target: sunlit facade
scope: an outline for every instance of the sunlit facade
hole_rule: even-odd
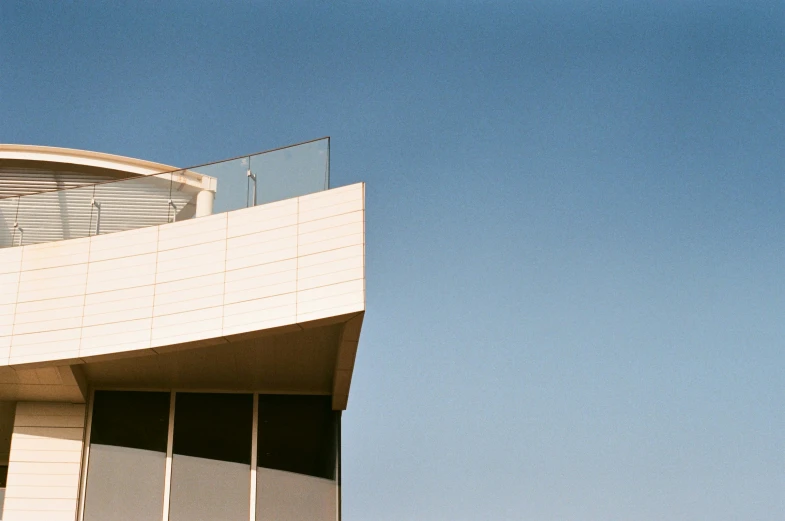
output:
[[[329,138],[187,169],[105,154],[47,147],[0,145],[0,473],[2,477],[2,520],[101,521],[281,521],[341,519],[340,468],[341,411],[345,410],[365,308],[365,230],[364,183],[329,189]]]

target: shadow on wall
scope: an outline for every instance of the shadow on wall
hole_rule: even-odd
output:
[[[6,248],[15,245],[14,235],[15,235],[14,223],[16,222],[16,218],[18,202],[18,198],[4,198],[0,200],[0,248]]]

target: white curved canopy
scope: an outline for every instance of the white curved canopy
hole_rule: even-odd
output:
[[[52,163],[59,164],[73,171],[80,171],[79,167],[88,167],[80,170],[96,172],[96,169],[104,170],[106,175],[112,177],[111,173],[122,173],[145,176],[167,172],[177,172],[183,177],[177,182],[183,182],[194,188],[200,189],[215,190],[215,178],[186,170],[179,170],[174,166],[128,157],[105,153],[67,148],[32,145],[8,144],[0,144],[0,164],[5,160],[33,165],[37,163]]]
[[[217,181],[213,177],[158,163],[104,153],[54,147],[0,144],[0,248],[82,237],[144,227],[189,218],[194,215],[196,194],[204,190],[216,191]]]

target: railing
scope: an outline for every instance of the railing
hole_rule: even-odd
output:
[[[0,248],[85,237],[163,224],[267,203],[329,189],[329,137],[277,149],[174,171],[65,189],[0,199]]]

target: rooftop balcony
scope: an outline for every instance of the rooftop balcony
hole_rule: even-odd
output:
[[[11,247],[87,237],[175,222],[315,193],[329,188],[329,137],[259,153],[182,169],[142,160],[92,152],[38,146],[0,145],[0,248]]]
[[[329,189],[329,143],[326,138],[276,150],[185,169],[157,172],[155,164],[112,156],[71,151],[58,160],[72,171],[89,167],[105,176],[108,169],[122,179],[0,199],[0,239],[5,247],[0,250],[0,400],[84,401],[88,388],[237,390],[273,393],[332,395],[333,409],[345,409],[365,305],[364,244],[364,184]],[[19,158],[0,149],[0,169],[56,163],[58,149],[17,151]],[[2,174],[0,188],[7,196],[11,188]],[[21,192],[28,188],[19,182],[14,189]]]

